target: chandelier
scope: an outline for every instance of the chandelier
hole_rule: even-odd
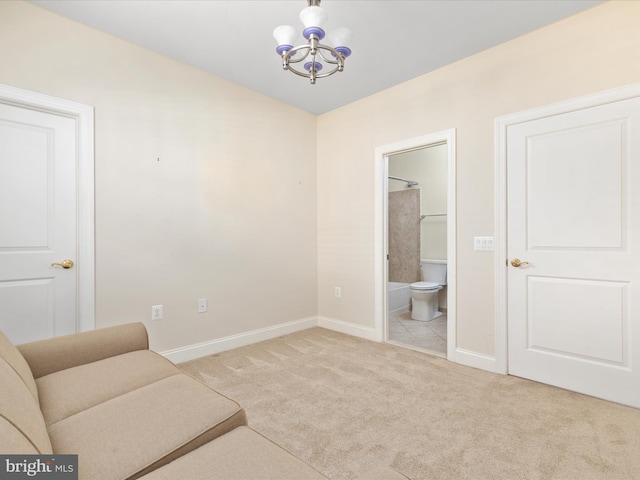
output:
[[[345,45],[350,41],[351,31],[347,28],[337,28],[326,35],[326,45],[319,42],[325,38],[325,32],[322,28],[328,18],[326,13],[319,5],[322,0],[307,0],[309,5],[300,12],[300,19],[304,25],[303,36],[307,43],[295,46],[299,39],[299,35],[295,28],[289,25],[283,25],[276,28],[273,33],[278,45],[276,51],[282,58],[283,69],[309,79],[311,84],[315,84],[317,78],[322,78],[343,71],[345,59],[351,54],[351,50]]]

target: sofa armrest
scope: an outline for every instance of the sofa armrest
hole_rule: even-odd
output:
[[[149,349],[147,330],[142,323],[130,323],[121,325],[52,338],[19,345],[17,347],[27,362],[35,379],[58,371],[97,361],[132,351]]]

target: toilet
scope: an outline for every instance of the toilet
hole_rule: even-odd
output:
[[[420,268],[421,270],[422,281],[416,282],[410,284],[410,291],[412,302],[412,308],[411,317],[413,320],[426,321],[432,320],[443,315],[439,310],[439,293],[446,284],[446,275],[447,265],[445,260],[438,260],[422,259]]]

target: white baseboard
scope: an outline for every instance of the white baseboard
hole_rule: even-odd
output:
[[[361,325],[325,317],[309,317],[302,319],[288,322],[269,327],[242,333],[166,351],[160,353],[174,363],[179,363],[225,351],[249,345],[299,331],[315,327],[320,327],[365,339],[378,342],[384,341],[379,336],[375,328],[367,327]],[[505,373],[497,370],[496,358],[463,349],[456,349],[454,358],[449,357],[450,360],[463,365],[497,373]]]
[[[318,317],[309,317],[306,318],[277,325],[234,335],[166,351],[160,353],[174,363],[179,363],[248,345],[314,327],[318,326]]]
[[[459,348],[455,352],[455,358],[452,360],[459,364],[476,368],[496,373],[502,373],[496,370],[496,361],[495,357],[485,355]]]
[[[325,317],[318,317],[317,326],[342,333],[378,342],[382,341],[379,336],[375,328],[366,327],[361,325],[351,323]]]

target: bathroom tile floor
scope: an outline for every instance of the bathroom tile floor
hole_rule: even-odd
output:
[[[407,311],[389,315],[389,327],[388,342],[409,346],[440,355],[446,356],[447,352],[447,318],[446,314],[433,320],[425,322],[411,319],[411,312]]]

